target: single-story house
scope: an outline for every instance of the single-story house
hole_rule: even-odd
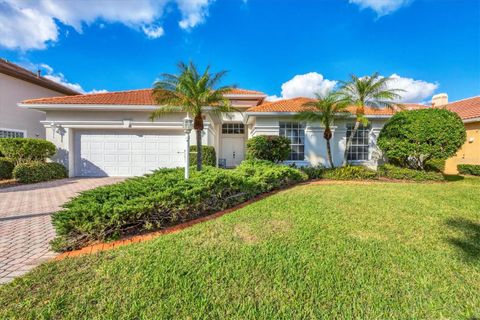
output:
[[[144,174],[160,167],[184,167],[184,152],[186,145],[182,124],[186,113],[172,113],[154,121],[149,120],[150,113],[158,107],[154,102],[151,89],[38,99],[24,101],[18,105],[28,109],[44,111],[47,118],[42,122],[46,129],[46,138],[57,146],[58,150],[55,160],[65,165],[69,170],[69,176],[132,176]],[[241,111],[217,117],[211,114],[205,114],[205,128],[202,134],[203,144],[215,147],[218,163],[225,163],[227,167],[235,167],[245,158],[246,139],[259,135],[280,135],[290,138],[292,150],[288,161],[301,165],[327,165],[325,140],[323,138],[323,130],[318,123],[303,123],[294,119],[294,115],[302,110],[302,105],[311,99],[305,98],[298,98],[269,102],[265,101],[266,95],[262,92],[240,89],[234,89],[226,96],[237,110]],[[376,146],[376,140],[381,129],[393,112],[387,109],[376,109],[366,107],[366,116],[370,121],[369,126],[360,128],[347,158],[353,163],[375,167],[382,157]],[[352,117],[337,120],[333,127],[332,149],[334,162],[339,166],[342,162],[347,138],[353,125],[354,117],[352,113]],[[408,105],[407,108],[423,108],[423,105]],[[192,131],[192,142],[195,135]]]
[[[434,97],[433,102],[434,107],[444,107],[453,112],[457,113],[463,121],[465,126],[467,136],[466,141],[456,155],[446,161],[445,169],[445,173],[452,174],[458,173],[457,168],[457,164],[471,164],[480,165],[480,96],[473,97],[456,101],[451,103],[448,102],[448,95],[442,94]]]
[[[17,65],[0,58],[0,138],[9,137],[18,137],[45,138],[45,129],[41,121],[45,120],[45,113],[37,110],[28,110],[17,106],[18,101],[35,98],[56,96],[75,95],[80,94],[77,91],[41,76],[40,72],[34,73]]]

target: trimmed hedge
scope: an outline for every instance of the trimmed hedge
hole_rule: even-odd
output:
[[[427,171],[440,172],[444,172],[446,160],[444,159],[430,159],[432,160],[428,160],[425,164],[425,170]]]
[[[457,165],[457,169],[460,174],[464,174],[471,175],[480,176],[480,165],[464,164],[459,164],[461,165]]]
[[[212,146],[202,146],[202,164],[206,166],[216,166],[216,155],[215,148]],[[197,146],[190,146],[190,164],[191,166],[196,165],[197,157],[196,153],[197,149]]]
[[[290,154],[291,150],[290,145],[290,141],[288,138],[281,136],[265,136],[261,135],[252,138],[248,140],[246,145],[247,149],[247,159],[268,160],[276,163],[281,162],[287,160]]]
[[[402,167],[409,167],[413,169],[424,169],[427,161],[433,159],[447,159],[454,155],[466,140],[466,134],[464,125],[460,117],[455,113],[445,109],[429,108],[425,109],[399,112],[390,118],[382,129],[377,140],[377,144],[389,161]]]
[[[339,180],[367,180],[378,179],[378,172],[374,170],[367,168],[363,166],[346,166],[332,169],[326,169],[322,177],[326,179]]]
[[[51,180],[58,179],[66,178],[68,175],[66,168],[62,165],[58,163],[52,162],[48,163],[39,161],[32,161],[34,162],[24,163],[18,164],[13,170],[13,176],[18,182],[23,183],[34,183]]]
[[[392,179],[408,180],[415,181],[441,181],[446,180],[442,173],[430,171],[417,170],[406,168],[397,167],[390,164],[384,164],[386,165],[380,166],[378,170],[381,176]]]
[[[5,179],[11,179],[12,177],[12,173],[14,168],[14,164],[12,160],[5,158],[0,158],[0,180]]]
[[[298,170],[264,161],[245,161],[234,170],[229,170],[207,167],[202,171],[193,171],[189,180],[183,178],[183,169],[160,169],[152,174],[127,180],[123,182],[86,191],[64,205],[64,209],[51,216],[58,236],[52,242],[52,248],[56,251],[66,251],[79,248],[97,240],[113,239],[123,235],[138,233],[148,230],[161,228],[193,219],[197,217],[228,208],[245,201],[261,193],[293,184],[307,179],[306,175]]]
[[[48,141],[39,139],[29,138],[2,138],[0,141],[0,152],[7,158],[11,159],[15,165],[20,163],[24,163],[34,161],[43,161],[48,158],[52,157],[56,153],[56,148],[54,144]]]

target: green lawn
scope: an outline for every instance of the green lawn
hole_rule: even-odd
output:
[[[374,183],[364,184],[342,183],[299,186],[282,192],[215,220],[149,242],[132,245],[100,254],[45,264],[28,275],[0,288],[0,318],[15,319],[68,318],[106,319],[199,318],[256,319],[341,318],[448,318],[455,319],[480,317],[480,178],[467,178],[461,181],[433,184],[395,183]]]

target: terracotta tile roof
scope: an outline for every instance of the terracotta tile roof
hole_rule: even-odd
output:
[[[464,120],[475,118],[480,118],[480,95],[475,97],[469,98],[450,103],[443,107],[447,108],[447,109],[456,113]]]
[[[309,109],[302,105],[308,102],[314,101],[314,99],[302,97],[287,99],[264,103],[258,106],[252,107],[247,110],[249,112],[299,112]],[[365,107],[365,115],[393,115],[394,111],[386,108],[378,109],[380,108]],[[418,104],[403,104],[404,109],[411,110],[423,108],[429,107],[424,105]],[[347,108],[348,112],[355,113],[356,107],[352,106]]]
[[[152,96],[153,89],[142,89],[140,90],[136,90],[112,92],[91,94],[68,96],[31,99],[23,101],[24,104],[81,104],[104,105],[156,105]],[[241,95],[263,95],[263,92],[241,89],[233,89],[230,94]]]
[[[64,95],[76,95],[80,94],[80,93],[70,88],[60,84],[56,82],[46,78],[38,75],[28,70],[10,62],[4,59],[0,59],[0,73],[25,81],[29,82],[36,85],[52,90]]]

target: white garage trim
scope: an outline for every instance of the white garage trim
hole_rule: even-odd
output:
[[[74,176],[136,176],[145,174],[162,167],[183,167],[184,161],[185,140],[183,132],[179,130],[163,131],[140,130],[125,129],[121,130],[75,130],[74,147]]]

